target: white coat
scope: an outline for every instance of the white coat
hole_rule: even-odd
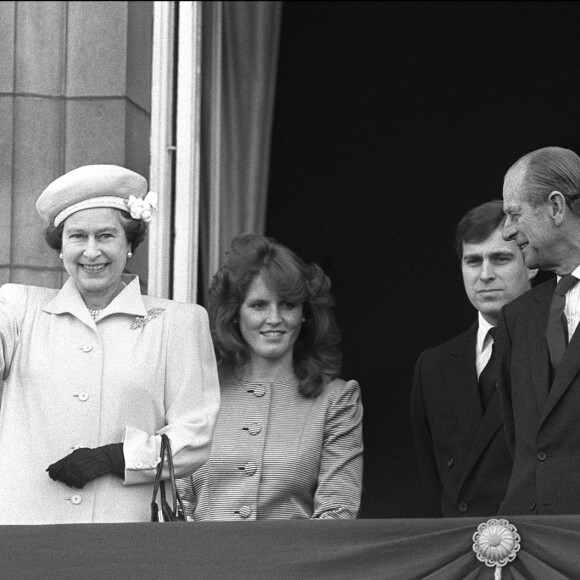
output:
[[[149,521],[152,490],[159,453],[161,432],[171,439],[176,473],[181,476],[191,473],[207,461],[219,406],[219,385],[207,314],[201,306],[140,295],[138,277],[124,276],[127,285],[94,322],[71,278],[60,291],[30,286],[7,284],[0,288],[0,371],[4,384],[0,415],[0,524],[29,524]],[[94,447],[117,442],[124,442],[125,479],[106,473],[81,489],[75,489],[49,478],[46,468],[80,446]]]

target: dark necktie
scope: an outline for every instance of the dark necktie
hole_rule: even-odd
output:
[[[495,339],[496,327],[489,328],[488,334],[493,339],[491,357],[484,368],[481,372],[479,378],[479,389],[484,414],[494,393],[496,384],[497,374],[497,366],[496,362],[497,356]]]
[[[561,278],[555,288],[549,313],[548,322],[545,335],[548,343],[551,363],[554,368],[558,366],[564,354],[567,344],[567,322],[564,313],[566,294],[579,280],[573,276],[569,273]]]

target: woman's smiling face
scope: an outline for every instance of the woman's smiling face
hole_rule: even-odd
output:
[[[291,359],[294,345],[299,335],[303,317],[303,303],[292,303],[282,298],[274,291],[266,285],[262,275],[258,275],[250,285],[239,311],[239,323],[241,334],[249,347],[251,358],[282,359],[287,358]]]
[[[128,253],[131,248],[126,236],[119,210],[105,207],[81,210],[68,217],[64,224],[62,240],[62,255],[65,268],[83,297],[102,298],[115,295],[121,282],[121,277],[127,261]]]

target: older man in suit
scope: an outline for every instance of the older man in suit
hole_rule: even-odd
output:
[[[506,432],[514,460],[514,465],[506,496],[500,508],[501,514],[580,514],[580,333],[574,333],[580,317],[580,285],[575,284],[580,277],[580,157],[572,151],[557,147],[547,147],[532,152],[521,158],[510,168],[505,176],[503,194],[506,217],[503,234],[505,239],[516,242],[528,267],[554,272],[556,276],[505,307],[500,317],[498,332],[498,349],[500,354],[499,389]]]
[[[460,516],[486,516],[496,514],[505,493],[511,470],[511,460],[501,422],[499,400],[495,392],[497,369],[493,337],[501,307],[531,288],[531,281],[537,270],[528,270],[516,243],[502,239],[504,217],[502,200],[494,200],[481,205],[468,212],[458,224],[455,247],[460,258],[466,295],[478,312],[477,319],[468,330],[437,347],[424,351],[416,362],[411,401],[411,413],[419,471],[434,508],[433,513],[447,517]]]

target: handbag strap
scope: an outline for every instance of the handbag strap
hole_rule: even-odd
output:
[[[178,509],[180,506],[184,519],[186,514],[183,502],[176,485],[172,453],[170,441],[166,434],[162,434],[162,441],[165,440],[165,450],[166,452],[169,471],[173,503],[173,512],[176,517],[178,514]]]
[[[165,458],[166,438],[165,440],[162,435],[161,441],[159,462],[157,466],[156,474],[153,491],[152,501],[155,501],[159,490],[160,484],[162,480],[162,475]]]

